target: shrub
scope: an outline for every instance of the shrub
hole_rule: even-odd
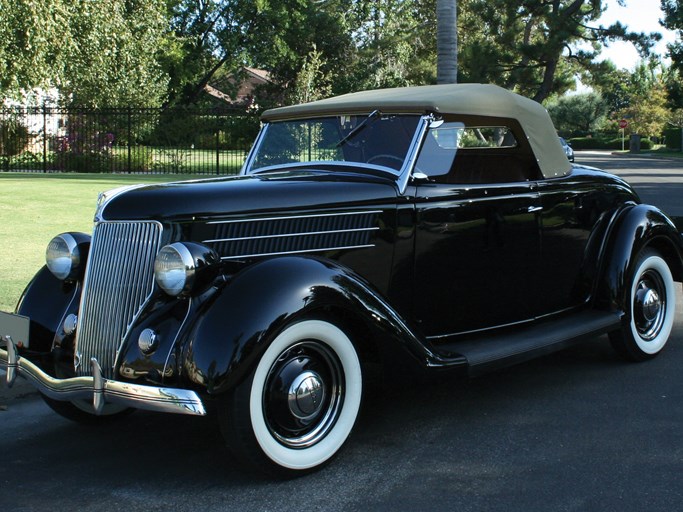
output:
[[[26,147],[28,143],[28,129],[18,121],[12,118],[0,120],[0,154],[4,156],[14,156],[20,154]]]
[[[667,149],[680,150],[681,148],[681,132],[683,128],[671,128],[664,131],[664,136],[666,140],[666,145]]]
[[[69,172],[92,173],[103,173],[112,172],[112,167],[113,159],[110,154],[104,153],[55,153],[52,165],[54,169]]]
[[[577,137],[570,140],[573,149],[578,150],[598,149],[601,150],[621,150],[622,146],[622,138],[620,137],[615,138],[597,137]],[[641,141],[641,150],[649,150],[653,148],[654,144],[650,139],[642,138]],[[629,149],[629,138],[624,139],[624,149]]]
[[[114,155],[112,165],[114,171],[129,172],[137,173],[142,172],[149,172],[153,167],[153,153],[151,149],[143,146],[131,147],[130,163],[128,158],[128,154],[126,149]]]

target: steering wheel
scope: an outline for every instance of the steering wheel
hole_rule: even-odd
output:
[[[403,164],[404,159],[395,155],[389,154],[378,154],[374,155],[367,160],[368,165],[374,162],[373,161],[382,159],[394,161],[399,163],[398,170]],[[390,167],[394,167],[391,164]]]

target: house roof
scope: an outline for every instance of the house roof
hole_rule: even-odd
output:
[[[240,73],[216,79],[204,86],[204,90],[211,96],[217,99],[232,105],[239,105],[248,103],[252,100],[257,87],[271,82],[270,75],[267,71],[249,67],[243,67]]]

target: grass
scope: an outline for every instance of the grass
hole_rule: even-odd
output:
[[[671,157],[678,158],[683,158],[683,154],[680,150],[676,150],[668,149],[665,147],[660,147],[648,152],[651,154],[657,156]]]
[[[100,192],[125,185],[139,183],[157,183],[196,178],[190,175],[121,175],[99,174],[56,174],[0,173],[0,310],[12,312],[25,286],[44,263],[45,250],[49,241],[57,234],[67,231],[92,232],[93,218],[97,197]]]

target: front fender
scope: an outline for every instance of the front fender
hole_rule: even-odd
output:
[[[51,351],[55,337],[55,333],[59,330],[64,317],[72,308],[77,307],[77,302],[79,295],[79,283],[58,280],[49,270],[47,266],[43,266],[32,279],[23,292],[16,309],[16,313],[30,318],[29,347],[32,353],[38,352],[45,353]]]
[[[361,278],[346,268],[329,261],[310,257],[284,257],[264,261],[248,268],[236,275],[212,300],[188,334],[183,345],[181,360],[184,376],[210,394],[220,394],[239,384],[252,370],[269,344],[286,325],[305,315],[328,308],[345,312],[364,323],[374,339],[386,339],[396,342],[398,351],[402,348],[427,366],[438,359],[427,347],[423,341],[380,296]]]
[[[672,270],[675,279],[680,282],[683,278],[683,238],[673,223],[665,214],[655,207],[642,204],[628,209],[619,216],[611,233],[605,254],[603,278],[600,292],[598,296],[599,305],[608,309],[626,311],[628,307],[629,294],[628,289],[629,279],[638,254],[646,247],[651,247],[659,251],[666,260]]]

